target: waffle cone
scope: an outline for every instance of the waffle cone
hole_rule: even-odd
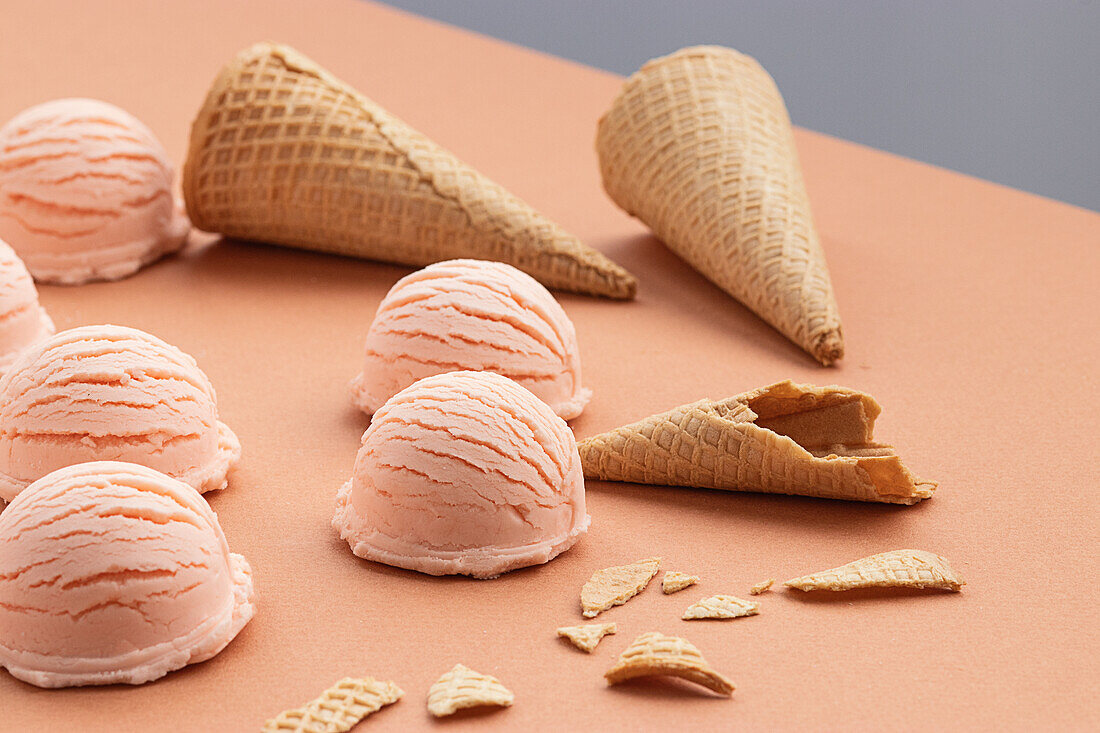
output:
[[[221,71],[193,125],[182,184],[189,214],[196,227],[231,237],[415,266],[458,257],[509,262],[551,288],[624,299],[633,298],[637,284],[631,275],[496,184],[291,48],[262,42],[240,53]]]
[[[585,476],[592,479],[785,494],[902,504],[913,504],[932,495],[937,484],[913,477],[890,446],[872,442],[874,421],[882,409],[870,395],[839,387],[815,387],[786,381],[720,401],[702,400],[584,440],[578,445]]]
[[[599,124],[597,146],[604,185],[612,200],[642,221],[678,255],[826,366],[844,355],[841,324],[823,251],[813,223],[787,111],[772,78],[754,59],[721,47],[692,47],[649,62],[628,80]]]

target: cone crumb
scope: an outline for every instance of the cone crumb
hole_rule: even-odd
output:
[[[699,582],[700,577],[676,571],[667,571],[662,578],[662,590],[664,594],[671,594],[685,589]]]
[[[768,591],[777,580],[774,578],[770,578],[754,585],[750,590],[750,595],[759,595]]]

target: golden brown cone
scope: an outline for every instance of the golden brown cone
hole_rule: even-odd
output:
[[[586,246],[544,216],[290,47],[262,42],[242,52],[221,71],[193,125],[182,183],[188,212],[196,227],[235,238],[259,241],[416,266],[458,257],[504,261],[530,274],[548,287],[621,299],[633,298],[637,286],[633,276],[598,252]]]
[[[755,60],[730,49],[718,47],[691,47],[649,62],[628,79],[598,128],[597,147],[605,190],[618,205],[647,224],[673,251],[826,366],[843,357],[842,328],[825,259],[813,222],[787,111],[772,78]]]
[[[872,442],[874,421],[882,409],[871,396],[842,387],[793,384],[789,380],[720,401],[702,400],[587,439],[578,444],[585,476],[591,479],[774,493],[903,504],[912,504],[932,496],[937,483],[914,478],[890,446]]]

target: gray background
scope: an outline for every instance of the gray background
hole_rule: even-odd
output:
[[[1096,210],[1100,209],[1100,0],[832,0],[757,0],[389,0],[388,4],[549,53],[622,74],[632,73],[647,59],[687,45],[712,43],[730,46],[755,57],[773,74],[798,125]]]

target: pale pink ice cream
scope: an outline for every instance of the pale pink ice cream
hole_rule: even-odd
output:
[[[435,575],[462,574],[487,579],[517,568],[547,562],[571,547],[588,528],[582,470],[574,437],[568,425],[530,392],[507,378],[488,372],[454,372],[425,378],[394,396],[376,412],[356,458],[353,476],[339,491],[333,525],[358,557]]]
[[[61,332],[26,349],[0,381],[0,499],[11,500],[30,483],[61,467],[87,461],[116,460],[142,464],[180,479],[202,492],[226,487],[228,470],[240,456],[240,444],[232,431],[218,420],[215,391],[193,358],[150,334],[127,327],[101,325],[81,327]]]
[[[36,281],[73,284],[96,280],[112,280],[128,276],[144,265],[183,246],[191,225],[173,193],[174,171],[161,144],[147,127],[128,113],[108,103],[89,99],[60,99],[29,108],[0,128],[0,236],[18,252]]]
[[[351,385],[356,405],[371,414],[393,395],[419,379],[444,372],[464,370],[495,372],[509,377],[534,393],[565,420],[578,416],[591,397],[591,391],[581,386],[581,371],[575,327],[557,301],[539,282],[508,264],[476,260],[453,260],[433,264],[398,281],[381,302],[367,335],[363,370]]]
[[[8,370],[21,350],[31,344],[54,333],[54,324],[44,309],[40,306],[35,285],[25,266],[10,246],[0,239],[0,374]]]
[[[230,552],[214,511],[191,486],[148,468],[121,462],[92,462],[60,469],[29,486],[0,516],[0,665],[17,678],[43,688],[117,683],[140,684],[162,677],[170,671],[211,658],[227,646],[254,614],[251,569],[244,557]]]

